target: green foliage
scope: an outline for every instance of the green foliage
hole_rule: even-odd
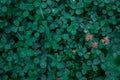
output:
[[[115,80],[119,80],[120,78],[120,32],[120,0],[0,0],[0,80],[60,80]]]

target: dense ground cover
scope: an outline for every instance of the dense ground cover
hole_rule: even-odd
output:
[[[120,80],[120,0],[0,0],[0,80]]]

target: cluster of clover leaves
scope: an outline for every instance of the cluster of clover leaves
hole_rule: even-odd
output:
[[[119,44],[120,40],[119,33],[120,35],[120,0],[0,0],[0,80],[119,80],[120,78],[119,58],[120,52]]]

